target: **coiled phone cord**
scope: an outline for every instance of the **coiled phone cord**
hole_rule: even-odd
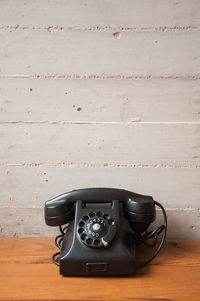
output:
[[[139,244],[143,244],[147,246],[148,247],[154,247],[157,243],[159,234],[163,232],[162,236],[161,241],[156,251],[151,258],[150,258],[141,264],[137,265],[136,268],[140,268],[146,265],[152,261],[157,255],[160,251],[164,243],[166,237],[167,227],[167,218],[166,213],[164,208],[159,202],[155,201],[154,200],[155,205],[157,205],[162,211],[164,220],[164,224],[160,226],[154,230],[149,232],[146,231],[144,235],[140,235],[136,238],[136,242]],[[55,245],[60,249],[61,249],[63,240],[68,228],[68,225],[63,228],[60,225],[59,227],[61,234],[57,235],[55,238]],[[60,251],[55,253],[52,257],[52,261],[58,266],[60,266],[59,262],[58,261],[58,255],[60,255]],[[151,244],[147,242],[150,238],[151,239],[155,240]]]

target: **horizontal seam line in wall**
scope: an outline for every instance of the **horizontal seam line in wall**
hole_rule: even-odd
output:
[[[7,79],[11,78],[26,79],[44,79],[59,80],[57,79],[64,80],[180,80],[178,79],[187,80],[200,80],[200,74],[189,75],[187,76],[176,75],[172,76],[170,75],[166,76],[162,75],[158,76],[148,75],[122,75],[118,74],[114,75],[92,74],[85,75],[81,74],[46,74],[48,75],[33,74],[27,75],[29,74],[0,74],[0,78]]]
[[[109,163],[98,164],[86,163],[76,163],[60,162],[56,163],[54,162],[38,163],[34,162],[30,163],[24,163],[0,163],[0,166],[9,167],[44,167],[42,166],[49,167],[58,167],[79,168],[131,168],[155,168],[160,169],[158,168],[169,169],[176,169],[187,168],[191,168],[195,169],[196,168],[200,168],[200,165],[196,164],[192,165],[186,165],[180,164],[182,165],[158,164],[150,164],[152,165],[146,164],[139,164],[129,163],[125,164]]]
[[[107,31],[136,32],[169,32],[173,31],[177,32],[184,31],[188,32],[189,31],[199,31],[200,27],[196,26],[187,25],[187,26],[182,25],[166,26],[156,26],[152,27],[144,26],[94,26],[66,26],[68,27],[55,25],[47,26],[33,26],[11,25],[7,25],[5,26],[0,26],[0,30],[3,31],[29,30],[42,31],[47,31],[50,33],[60,32],[71,31],[85,31],[96,32]]]
[[[24,207],[18,206],[20,207],[16,206],[3,206],[1,207],[0,208],[1,209],[42,209],[45,207],[41,206],[29,206]],[[180,208],[176,207],[176,208],[165,207],[165,210],[178,211],[176,210],[183,211],[200,211],[200,209],[198,208]],[[157,208],[155,209],[159,210],[161,209]]]
[[[77,121],[66,121],[62,120],[58,121],[25,121],[21,120],[17,121],[0,121],[0,125],[7,124],[22,124],[39,125],[43,124],[60,125],[109,125],[120,125],[125,126],[141,124],[148,125],[154,124],[157,125],[184,125],[200,125],[200,121],[143,121],[139,119],[134,119],[134,117],[132,121]]]

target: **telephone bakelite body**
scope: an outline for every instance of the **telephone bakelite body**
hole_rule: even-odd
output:
[[[117,275],[133,275],[137,266],[136,259],[136,246],[139,240],[145,237],[143,233],[147,232],[148,227],[156,218],[155,202],[152,197],[138,194],[126,190],[107,188],[89,188],[85,189],[75,190],[61,195],[45,203],[45,220],[47,225],[52,226],[60,226],[61,234],[56,238],[56,244],[61,250],[54,255],[59,255],[59,261],[54,261],[60,268],[61,275],[94,276]],[[68,224],[67,231],[63,231],[61,225]],[[149,235],[150,238],[154,238],[151,230]],[[159,230],[160,234],[164,230],[160,226]],[[57,244],[57,238],[60,240]],[[157,231],[154,236],[158,234]]]

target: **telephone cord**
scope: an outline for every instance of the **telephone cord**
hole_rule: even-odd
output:
[[[55,238],[55,243],[56,247],[57,247],[61,250],[63,240],[68,228],[68,224],[67,227],[66,225],[63,229],[62,226],[59,226],[59,227],[61,234],[57,235]],[[56,252],[54,255],[53,253],[52,259],[53,263],[54,263],[58,266],[60,266],[59,260],[58,256],[60,255],[60,251]]]
[[[153,255],[153,256],[141,264],[137,265],[136,268],[140,268],[146,265],[152,261],[158,254],[162,248],[166,237],[167,227],[167,216],[164,208],[159,202],[155,201],[154,200],[155,205],[157,205],[162,211],[163,216],[164,220],[164,224],[160,226],[154,230],[149,232],[146,232],[142,237],[141,235],[138,241],[149,247],[154,247],[156,244],[158,239],[158,235],[162,233],[163,232],[162,236],[161,241],[156,251]],[[151,244],[146,243],[147,240],[151,238],[154,238],[154,242]]]

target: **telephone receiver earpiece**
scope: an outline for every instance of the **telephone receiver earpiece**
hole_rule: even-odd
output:
[[[137,224],[137,231],[142,232],[147,228],[149,224],[155,220],[156,214],[154,201],[151,196],[142,195],[129,191],[120,189],[108,188],[89,188],[83,189],[75,190],[65,193],[54,198],[50,200],[45,203],[45,220],[47,225],[52,226],[59,226],[68,223],[74,219],[74,203],[79,200],[83,202],[90,203],[104,203],[111,202],[114,200],[118,200],[123,202],[124,212],[131,226],[134,228],[134,225]]]

